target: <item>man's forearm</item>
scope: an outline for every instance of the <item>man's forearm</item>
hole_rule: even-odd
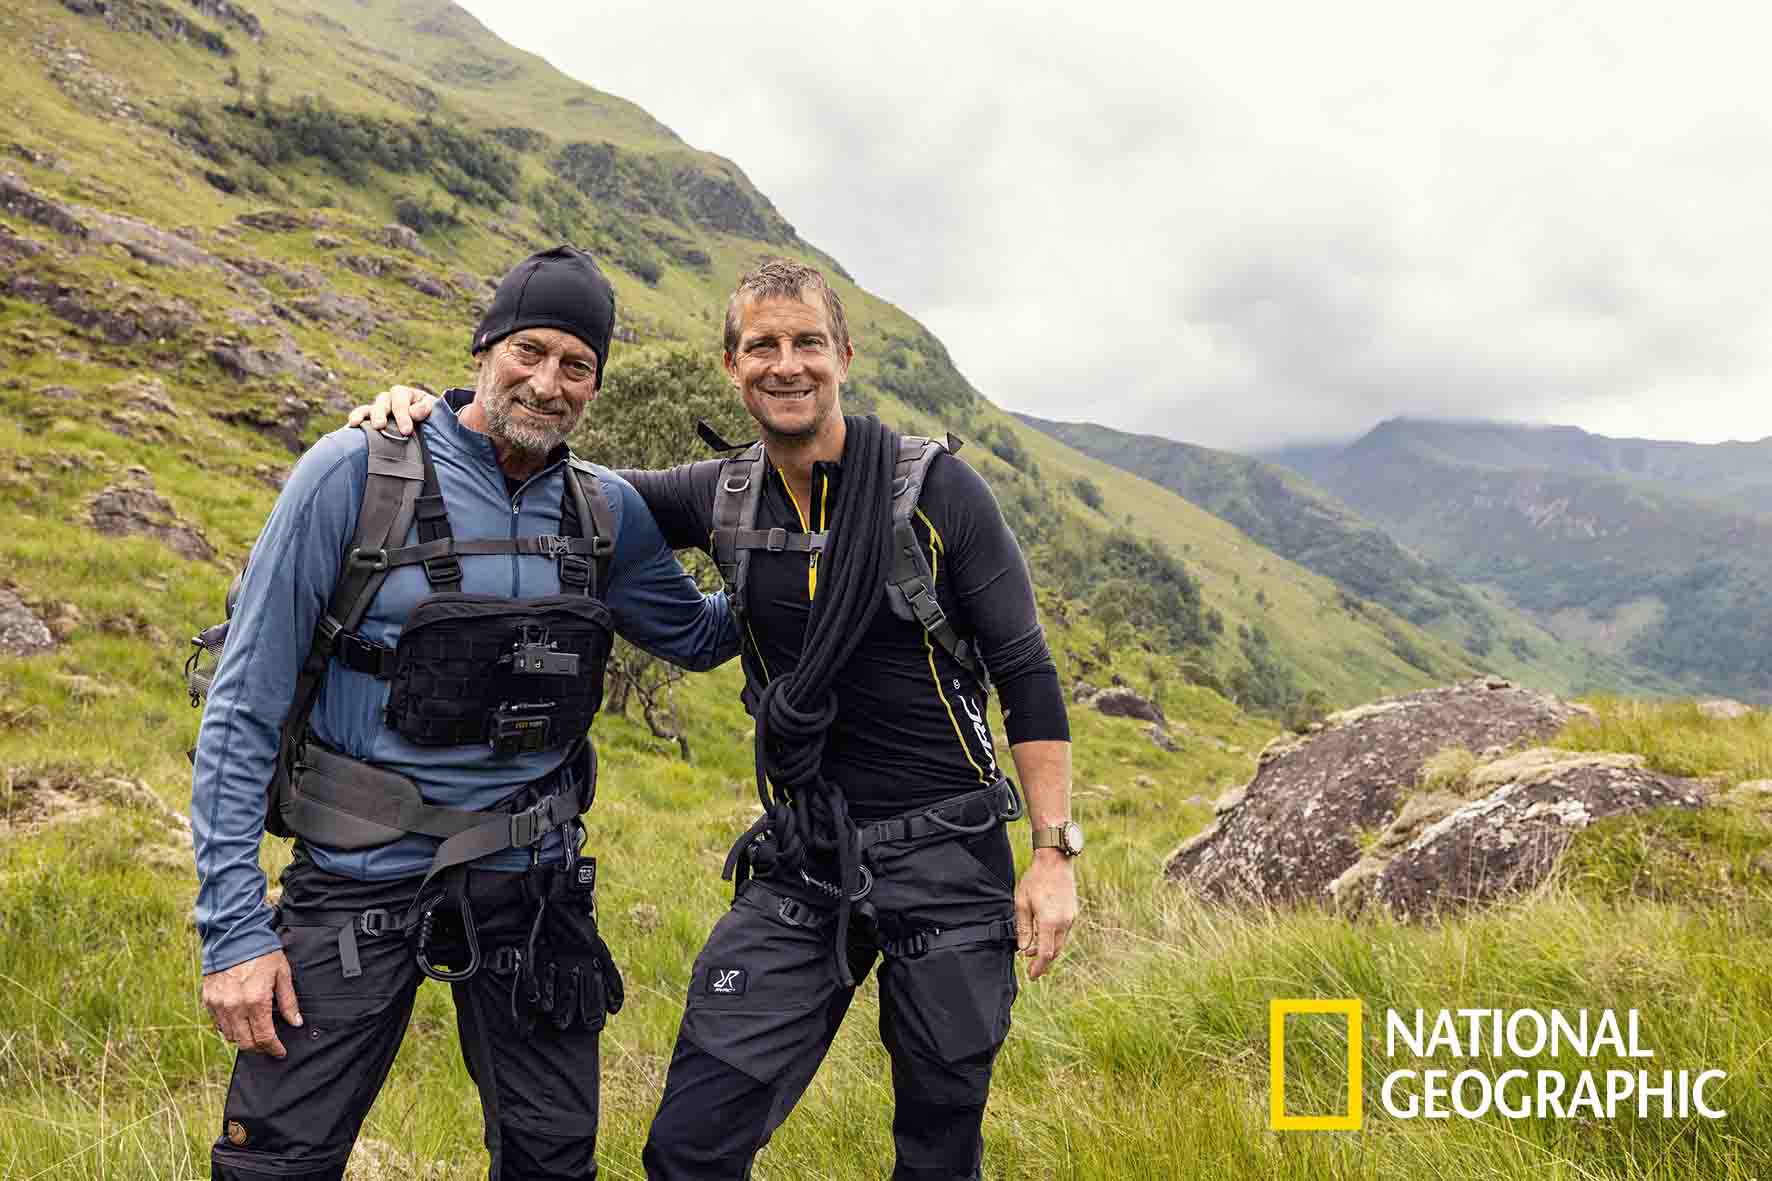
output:
[[[1029,820],[1035,829],[1061,824],[1071,819],[1071,742],[1056,740],[1039,740],[1016,743],[1011,746],[1011,753],[1025,798]]]

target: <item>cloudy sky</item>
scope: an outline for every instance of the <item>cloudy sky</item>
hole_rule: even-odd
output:
[[[1172,7],[1102,0],[1046,8],[1030,3],[657,3],[653,0],[465,0],[493,31],[591,85],[636,101],[691,143],[734,159],[807,238],[933,329],[984,394],[1005,407],[1240,449],[1356,434],[1394,414],[1567,422],[1606,433],[1711,441],[1772,435],[1772,89],[1764,82],[1771,21],[1750,4],[1514,3],[1190,3]]]

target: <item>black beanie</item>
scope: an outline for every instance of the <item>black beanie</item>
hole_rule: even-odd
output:
[[[599,387],[607,364],[615,313],[614,290],[588,253],[567,244],[532,255],[505,275],[475,333],[470,350],[475,355],[522,328],[544,327],[559,329],[575,335],[597,355],[598,363],[597,383]]]

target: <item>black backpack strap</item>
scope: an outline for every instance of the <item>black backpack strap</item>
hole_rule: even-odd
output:
[[[452,537],[445,504],[431,459],[421,443],[419,449],[422,462],[423,487],[417,499],[416,516],[418,540],[423,545]],[[422,560],[427,581],[434,592],[459,592],[461,585],[461,566],[452,549],[443,546],[437,554]]]
[[[413,522],[429,465],[420,433],[411,438],[379,432],[363,424],[368,447],[367,479],[356,530],[328,605],[319,622],[298,677],[291,704],[282,727],[277,769],[267,790],[267,828],[278,837],[292,835],[281,813],[287,801],[288,775],[304,737],[307,718],[341,634],[355,630],[387,575],[386,549],[392,544],[403,541]]]
[[[563,587],[581,588],[589,596],[604,597],[607,593],[616,538],[614,516],[600,479],[587,461],[569,456],[564,482],[562,506],[562,533],[571,538],[583,538],[590,542],[589,559],[569,553],[559,559],[560,579]]]
[[[894,475],[892,508],[893,548],[892,564],[887,577],[887,603],[898,617],[916,620],[961,666],[988,685],[988,675],[972,644],[958,634],[938,602],[933,573],[911,526],[929,467],[948,448],[937,440],[913,436],[903,436]]]
[[[746,605],[745,592],[750,554],[754,546],[740,545],[741,534],[757,535],[755,528],[767,461],[763,446],[759,441],[740,455],[724,461],[717,480],[710,549],[721,574],[732,609],[742,617]]]

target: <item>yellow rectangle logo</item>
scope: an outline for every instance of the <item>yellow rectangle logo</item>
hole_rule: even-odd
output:
[[[1275,999],[1270,1002],[1270,1130],[1357,1130],[1362,1123],[1362,1004],[1358,998],[1346,999]],[[1348,1074],[1348,1109],[1345,1114],[1287,1116],[1285,1108],[1285,1071],[1284,1066],[1285,1020],[1291,1014],[1344,1014],[1347,1020]]]

